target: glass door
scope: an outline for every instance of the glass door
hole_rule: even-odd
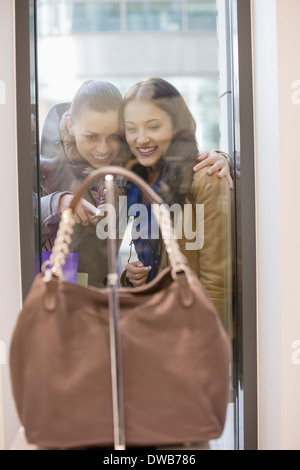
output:
[[[35,203],[39,221],[38,233],[35,237],[36,252],[38,257],[35,271],[39,272],[42,263],[51,252],[51,237],[59,222],[62,197],[67,201],[75,188],[71,174],[80,179],[101,161],[114,154],[114,147],[120,144],[119,120],[113,114],[113,124],[116,128],[113,132],[104,130],[106,149],[88,154],[78,145],[74,135],[78,130],[70,117],[71,104],[81,87],[89,81],[109,84],[110,92],[123,99],[134,84],[158,78],[176,88],[186,103],[196,125],[196,143],[199,153],[209,151],[216,156],[215,151],[226,153],[234,186],[231,191],[226,178],[218,179],[227,196],[215,203],[221,222],[217,229],[213,222],[209,231],[204,232],[204,241],[197,252],[187,253],[192,264],[196,258],[204,260],[198,270],[200,278],[211,296],[232,343],[233,355],[230,370],[230,391],[225,429],[220,439],[210,442],[210,448],[216,450],[233,450],[243,448],[243,420],[244,412],[242,396],[243,363],[240,351],[242,343],[239,300],[239,258],[237,229],[239,218],[237,207],[237,190],[239,183],[236,178],[238,130],[237,102],[235,74],[237,2],[227,0],[170,0],[166,1],[110,0],[104,1],[54,0],[38,0],[31,2],[34,34],[31,61],[34,65],[33,76],[33,146],[37,161],[38,187],[34,192],[37,196]],[[94,260],[83,261],[82,248],[79,243],[72,253],[70,266],[73,282],[89,285],[98,285],[90,270]],[[137,256],[137,248],[124,237],[120,246],[120,273],[133,254]],[[217,265],[215,258],[200,257],[210,245],[220,250],[221,267],[213,281],[207,281]],[[141,159],[155,155],[156,145],[140,144]],[[125,130],[126,138],[133,130],[130,116],[130,127]],[[168,175],[164,174],[162,181],[166,183]],[[90,141],[94,135],[84,136]],[[206,178],[216,178],[215,174]]]

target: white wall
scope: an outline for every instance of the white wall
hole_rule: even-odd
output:
[[[263,450],[275,449],[280,450],[300,450],[300,355],[292,347],[295,341],[300,339],[300,252],[298,248],[300,237],[299,207],[300,199],[300,186],[299,182],[300,168],[300,101],[296,104],[298,94],[292,102],[292,96],[297,90],[293,89],[291,84],[300,79],[300,64],[297,53],[297,46],[300,42],[300,0],[253,0],[254,52],[254,84],[255,110],[256,155],[257,241],[258,333],[258,366],[259,448]]]
[[[10,339],[21,304],[20,256],[19,247],[18,200],[17,169],[16,138],[15,83],[14,34],[14,3],[10,0],[0,0],[0,62],[0,119],[1,141],[1,179],[0,190],[1,212],[0,220],[1,228],[0,258],[1,262],[0,271],[0,449],[8,449],[16,435],[19,425],[11,393],[8,362]]]

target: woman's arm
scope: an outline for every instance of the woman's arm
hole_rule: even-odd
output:
[[[70,194],[67,192],[57,192],[59,191],[49,194],[43,195],[40,200],[41,204],[40,203],[41,213],[41,219],[42,237],[45,238],[55,235],[60,218],[59,202],[61,197],[65,194]]]
[[[231,174],[231,161],[229,155],[224,152],[220,151],[205,151],[200,154],[197,159],[199,162],[194,167],[195,172],[206,167],[211,167],[206,170],[208,175],[212,175],[218,171],[218,176],[221,180],[224,176],[225,177],[231,190],[233,189],[233,182]]]
[[[42,243],[49,241],[48,245],[52,246],[60,220],[61,214],[69,205],[73,197],[74,197],[72,193],[66,191],[62,192],[57,191],[50,194],[46,194],[41,197],[41,217],[42,239]],[[89,224],[91,217],[98,215],[98,211],[96,207],[83,198],[81,199],[76,207],[76,223],[86,226]]]

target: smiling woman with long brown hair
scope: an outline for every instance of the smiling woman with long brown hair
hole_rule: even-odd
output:
[[[124,133],[130,154],[129,167],[145,179],[152,188],[161,195],[168,205],[178,204],[186,211],[185,205],[190,205],[189,218],[184,217],[181,237],[178,241],[190,265],[199,277],[215,306],[224,324],[226,325],[231,285],[231,239],[231,191],[226,179],[219,179],[216,173],[210,177],[204,168],[194,172],[195,162],[199,153],[196,138],[196,128],[195,121],[184,99],[179,92],[172,84],[161,78],[153,78],[133,85],[125,96],[120,113],[120,130]],[[148,237],[133,239],[139,261],[128,262],[122,278],[125,283],[134,286],[139,286],[152,280],[167,261],[162,244],[159,239],[151,237],[151,210],[138,188],[130,183],[127,189],[128,204],[144,203],[148,209]],[[189,232],[194,234],[194,239],[185,236]],[[204,208],[204,214],[198,208]]]

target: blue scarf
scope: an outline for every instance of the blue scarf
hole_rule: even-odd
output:
[[[134,204],[142,204],[147,208],[148,231],[148,238],[138,238],[132,240],[139,260],[146,266],[151,266],[152,268],[149,273],[146,282],[147,284],[154,279],[157,273],[160,261],[160,240],[151,238],[152,217],[151,216],[151,204],[146,199],[138,186],[131,182],[130,182],[127,193],[128,207],[130,207]],[[153,186],[153,190],[156,191],[161,178],[159,178]],[[141,231],[140,223],[138,223],[136,227],[136,233]],[[139,214],[137,211],[136,218]]]

